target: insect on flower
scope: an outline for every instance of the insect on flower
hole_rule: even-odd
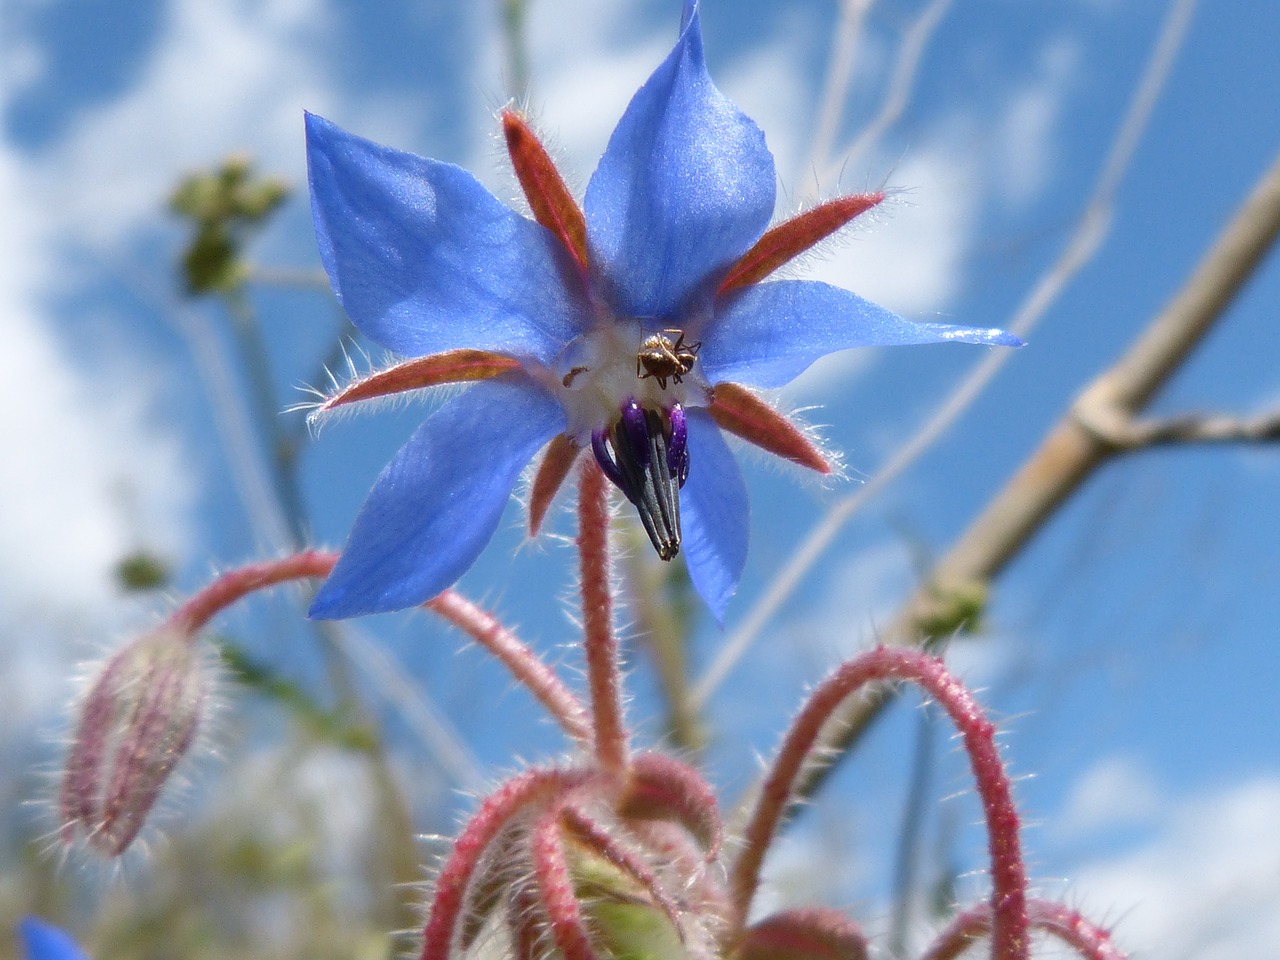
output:
[[[701,346],[701,342],[686,343],[684,330],[669,329],[659,333],[651,334],[643,340],[637,355],[636,376],[641,380],[651,377],[657,380],[659,387],[666,390],[668,379],[677,384],[682,383],[682,377],[691,372]],[[668,338],[668,334],[676,335],[675,342]]]
[[[536,532],[550,500],[580,453],[590,448],[603,471],[634,506],[660,557],[684,555],[694,587],[720,619],[745,565],[749,513],[744,481],[721,432],[727,430],[775,454],[825,473],[832,467],[803,431],[751,391],[782,387],[827,353],[855,347],[948,341],[1011,346],[1021,342],[1000,330],[908,321],[845,290],[817,282],[767,279],[779,268],[884,199],[881,192],[836,198],[770,228],[775,202],[775,166],[761,130],[716,88],[706,70],[697,4],[686,0],[679,41],[625,110],[579,205],[525,119],[512,108],[500,113],[508,150],[534,219],[512,212],[462,169],[364,141],[313,114],[306,121],[312,208],[320,254],[335,292],[354,324],[371,340],[410,359],[357,380],[323,401],[318,415],[350,403],[446,383],[473,384],[428,418],[379,477],[359,515],[340,561],[312,604],[313,617],[339,618],[414,606],[443,591],[467,569],[490,540],[521,470],[545,447],[530,501],[530,530]]]

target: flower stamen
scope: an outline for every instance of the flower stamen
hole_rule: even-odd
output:
[[[643,526],[660,558],[668,562],[678,554],[681,540],[679,491],[688,477],[687,424],[683,408],[678,403],[664,411],[643,407],[635,399],[628,399],[622,406],[621,414],[606,428],[592,433],[592,449],[603,471],[637,509]]]

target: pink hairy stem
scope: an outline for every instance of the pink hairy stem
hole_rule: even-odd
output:
[[[543,704],[571,738],[581,743],[589,743],[593,736],[585,708],[553,671],[494,617],[455,591],[447,590],[424,605],[487,649]],[[182,605],[169,618],[164,627],[192,637],[217,613],[251,593],[292,580],[328,577],[338,558],[338,552],[306,550],[278,560],[248,565],[223,575]]]
[[[556,806],[544,811],[533,828],[531,848],[535,886],[548,919],[554,940],[564,960],[597,960],[579,904],[566,858],[561,831],[562,809]]]
[[[1026,904],[1029,928],[1050,934],[1071,947],[1087,960],[1127,960],[1127,955],[1114,944],[1108,931],[1091,923],[1076,911],[1060,903],[1032,898]],[[992,913],[990,904],[983,904],[962,912],[939,935],[919,960],[955,960],[970,946],[990,933]]]
[[[448,960],[470,881],[489,846],[504,828],[527,807],[551,800],[589,777],[587,772],[547,770],[533,770],[508,780],[484,801],[457,838],[436,880],[433,898],[424,931],[421,960]]]
[[[610,516],[608,483],[593,458],[584,458],[580,473],[578,546],[579,550],[585,658],[591,699],[596,758],[604,772],[619,774],[626,768],[628,747],[622,708],[618,642],[614,629],[612,613],[613,604],[608,537]]]
[[[970,760],[987,824],[993,888],[991,900],[993,960],[1025,960],[1028,952],[1026,893],[1027,882],[1020,849],[1019,820],[1007,777],[994,738],[994,727],[968,692],[945,668],[941,660],[911,649],[880,647],[852,659],[819,685],[796,718],[775,759],[746,830],[743,850],[730,871],[730,894],[733,907],[732,936],[740,935],[758,883],[764,856],[784,816],[802,770],[824,724],[848,696],[873,681],[906,680],[920,685],[944,708],[960,732]]]
[[[306,550],[277,560],[247,565],[222,575],[178,608],[166,621],[164,626],[192,637],[222,610],[253,592],[288,581],[327,577],[338,559],[338,553],[334,551]]]
[[[593,738],[591,723],[581,702],[545,663],[492,615],[450,588],[428,602],[425,606],[458,628],[491,653],[510,670],[516,680],[537,698],[571,738],[583,745],[590,745]]]

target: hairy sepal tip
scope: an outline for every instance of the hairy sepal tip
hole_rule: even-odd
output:
[[[588,249],[585,217],[546,149],[522,115],[511,107],[500,112],[504,136],[515,172],[536,221],[557,236],[581,270],[586,270],[588,263]]]
[[[847,196],[828,201],[772,227],[733,265],[720,283],[717,294],[722,295],[763,280],[776,270],[844,227],[855,218],[883,202],[886,193],[879,191],[870,193]]]

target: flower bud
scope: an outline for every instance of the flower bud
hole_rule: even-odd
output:
[[[109,856],[119,856],[135,839],[170,775],[196,737],[207,695],[208,681],[206,666],[190,635],[170,629],[161,629],[138,638],[109,658],[84,695],[66,763],[59,801],[62,839],[70,843],[81,833],[92,848]]]

